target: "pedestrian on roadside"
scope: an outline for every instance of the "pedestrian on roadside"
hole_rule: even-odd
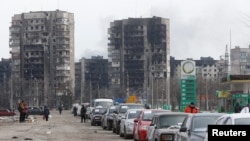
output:
[[[194,102],[191,102],[185,109],[185,113],[198,113],[198,109],[195,105]]]
[[[234,113],[240,113],[242,109],[242,108],[238,102],[237,102],[234,108]]]
[[[59,110],[58,108],[59,111],[60,116],[62,112],[62,105],[59,105]]]
[[[45,120],[48,121],[50,113],[49,108],[46,106],[44,106],[44,115],[43,115]]]
[[[24,119],[27,119],[28,117],[28,106],[24,101]]]
[[[78,110],[76,106],[74,106],[73,111],[74,116],[76,117],[77,115],[77,110]]]
[[[81,122],[85,121],[84,122],[85,124],[86,116],[86,109],[84,105],[82,105],[81,110]]]
[[[20,114],[19,121],[20,122],[24,122],[25,120],[25,113],[24,108],[25,110],[24,106],[24,102],[25,103],[23,99],[18,105],[18,110]]]

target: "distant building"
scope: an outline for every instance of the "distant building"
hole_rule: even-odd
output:
[[[116,20],[110,23],[110,28],[108,29],[109,37],[108,49],[109,73],[109,92],[113,97],[118,98],[125,98],[131,95],[135,95],[139,98],[149,100],[152,102],[151,96],[154,95],[156,100],[156,94],[158,89],[165,89],[164,97],[169,94],[170,63],[169,64],[170,58],[169,19],[157,17],[150,18],[131,18],[120,20]],[[156,85],[158,81],[159,85]]]
[[[63,95],[70,95],[74,97],[75,78],[74,57],[74,14],[64,11],[57,10],[55,11],[41,11],[17,14],[12,17],[11,25],[9,29],[10,33],[9,47],[11,48],[12,70],[12,79],[15,80],[13,84],[13,93],[15,93],[16,104],[18,100],[23,99],[30,105],[41,106],[45,104],[51,107],[54,106],[60,102],[59,98]]]
[[[9,59],[4,59],[2,58],[0,62],[0,92],[1,90],[0,97],[0,107],[9,108],[13,108],[9,105],[11,105],[11,100],[10,102],[11,96],[11,80],[10,82],[11,78],[11,60]]]
[[[92,102],[93,99],[106,97],[108,98],[112,97],[108,94],[108,60],[103,58],[103,56],[93,56],[89,59],[85,58],[81,58],[76,64],[76,88],[75,92],[76,102]]]
[[[231,70],[230,74],[233,75],[250,75],[250,47],[248,48],[241,48],[238,46],[234,47],[236,48],[231,49],[230,54],[231,58],[230,59],[231,63],[230,64]]]

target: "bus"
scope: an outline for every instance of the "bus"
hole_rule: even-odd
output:
[[[113,99],[105,98],[97,98],[99,99],[95,99],[94,102],[94,108],[98,106],[103,106],[101,107],[107,108],[114,105],[114,103]]]

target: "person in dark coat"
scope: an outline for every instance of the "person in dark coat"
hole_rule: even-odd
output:
[[[74,116],[76,117],[77,115],[77,110],[78,110],[76,106],[74,106],[73,111]]]
[[[47,106],[44,106],[44,117],[46,121],[48,121],[50,113],[50,112]]]
[[[234,110],[235,113],[240,113],[242,108],[241,107],[239,103],[236,103]]]
[[[62,105],[59,105],[58,111],[59,109],[59,113],[61,116],[62,110]]]
[[[86,109],[84,105],[82,105],[81,110],[81,122],[85,121],[83,122],[85,122],[86,118]]]

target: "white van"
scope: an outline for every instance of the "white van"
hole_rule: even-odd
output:
[[[104,108],[107,108],[114,105],[114,103],[113,99],[103,98],[98,98],[100,99],[95,99],[94,102],[94,107],[101,106]]]

